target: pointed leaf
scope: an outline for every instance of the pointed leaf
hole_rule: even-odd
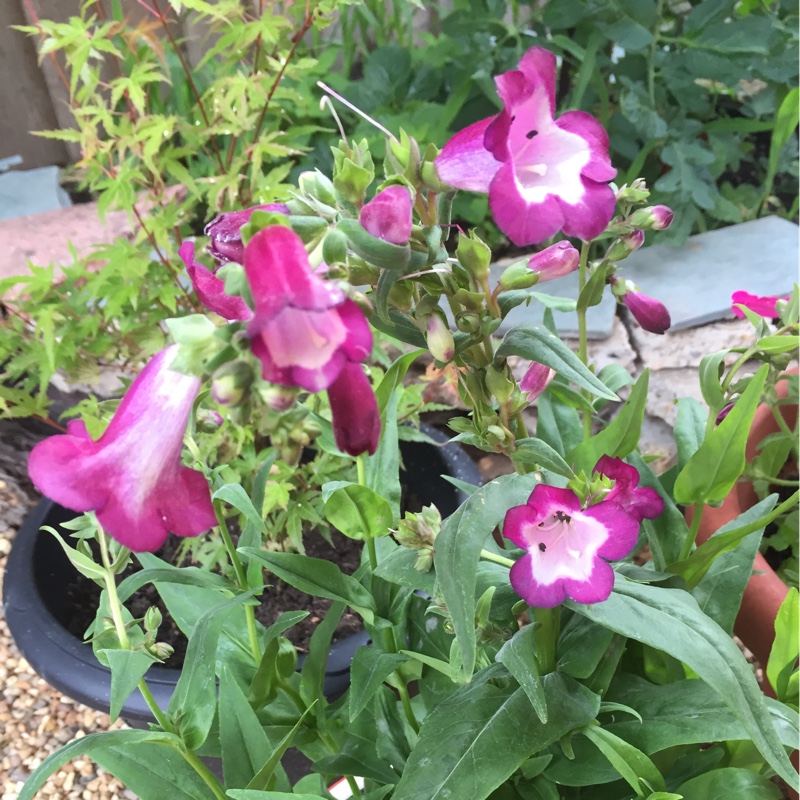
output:
[[[548,723],[545,693],[538,672],[535,656],[535,642],[534,625],[530,624],[525,626],[503,645],[497,654],[496,660],[504,665],[515,678],[525,692],[540,722]]]
[[[351,682],[349,697],[349,715],[351,720],[355,719],[362,711],[385,680],[400,666],[407,661],[407,656],[397,653],[388,653],[379,651],[376,647],[361,647],[356,652],[350,667]]]

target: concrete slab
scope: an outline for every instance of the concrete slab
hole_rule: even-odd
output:
[[[638,285],[644,293],[663,302],[671,313],[672,332],[731,317],[730,300],[733,292],[740,290],[763,296],[788,295],[798,277],[798,225],[778,217],[766,217],[760,219],[693,236],[681,247],[675,248],[664,245],[656,245],[640,250],[621,263],[621,275]]]
[[[587,334],[590,339],[605,339],[611,336],[615,315],[616,303],[608,291],[601,304],[587,310]],[[544,306],[535,300],[528,306],[519,306],[510,312],[499,330],[501,334],[514,326],[525,323],[541,325],[544,314]],[[537,285],[531,290],[544,294],[576,300],[578,296],[578,273],[573,274]],[[577,315],[573,312],[562,312],[554,311],[554,318],[560,334],[564,337],[578,337]],[[493,286],[507,267],[521,259],[506,259],[492,265],[490,281]]]
[[[59,184],[59,167],[50,166],[31,170],[11,171],[0,174],[0,220],[39,213],[67,207],[72,205],[70,198]]]

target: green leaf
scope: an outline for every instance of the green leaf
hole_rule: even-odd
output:
[[[771,650],[766,668],[766,674],[770,684],[776,692],[776,696],[780,699],[786,698],[789,681],[789,676],[794,669],[800,652],[800,597],[796,588],[791,587],[779,610],[774,624],[776,636]]]
[[[397,416],[399,390],[394,390],[383,411],[382,428],[379,445],[374,455],[365,457],[365,474],[367,487],[377,493],[387,506],[390,518],[389,527],[400,514],[401,490],[400,477],[400,458]]]
[[[396,359],[387,370],[378,386],[375,389],[375,395],[381,415],[383,415],[391,397],[395,389],[402,385],[402,381],[411,365],[417,358],[427,352],[427,350],[417,349]]]
[[[397,653],[388,653],[379,651],[376,647],[361,647],[356,652],[350,667],[351,680],[349,694],[349,716],[352,721],[361,713],[375,693],[387,678],[400,666],[408,660],[407,656]]]
[[[540,722],[544,724],[548,722],[546,700],[543,687],[538,672],[535,656],[535,636],[534,625],[528,624],[515,633],[513,637],[504,644],[496,655],[496,661],[502,663],[514,677],[525,692]]]
[[[409,757],[402,777],[393,794],[393,800],[443,800],[447,798],[465,798],[482,800],[511,776],[523,762],[576,728],[593,720],[599,707],[599,698],[568,677],[553,672],[542,678],[549,722],[542,724],[532,713],[531,704],[524,690],[508,684],[501,688],[488,682],[498,664],[475,680],[438,705],[423,722],[418,741]]]
[[[84,755],[97,759],[98,754],[116,747],[131,748],[139,744],[150,743],[160,745],[178,767],[186,762],[180,757],[176,757],[176,751],[181,751],[185,748],[178,736],[164,732],[133,730],[126,729],[93,734],[74,740],[48,756],[42,762],[31,774],[20,792],[18,800],[33,800],[50,775],[72,759]],[[164,782],[163,794],[151,796],[157,799],[190,800],[213,800],[213,795],[192,769],[186,765],[185,775],[170,786],[168,777]],[[158,766],[154,764],[154,771],[158,771]]]
[[[231,789],[244,788],[267,760],[271,750],[269,741],[263,728],[245,695],[228,668],[224,668],[221,673],[219,687],[219,735],[223,764],[224,782],[226,787]]]
[[[776,785],[767,778],[748,769],[724,767],[707,772],[688,781],[676,788],[683,800],[780,800],[782,794]]]
[[[368,623],[372,623],[375,610],[374,600],[368,591],[353,577],[343,574],[337,565],[329,561],[293,553],[263,551],[252,548],[243,548],[242,553],[263,563],[276,575],[299,590],[312,595],[342,602],[357,611]]]
[[[318,700],[318,714],[324,706],[324,683],[325,673],[332,637],[344,611],[345,604],[338,602],[334,602],[326,614],[322,622],[318,624],[313,633],[309,645],[309,652],[301,668],[301,679],[300,692],[303,700],[308,704]]]
[[[614,591],[606,602],[590,605],[582,605],[568,601],[568,607],[618,633],[663,651],[685,663],[713,688],[742,723],[758,749],[773,769],[791,785],[797,785],[798,778],[785,752],[750,666],[737,646],[722,629],[702,613],[693,597],[684,591],[634,583],[617,574]]]
[[[607,263],[598,267],[593,270],[591,276],[582,289],[578,298],[576,306],[578,311],[584,311],[588,308],[598,305],[602,302],[607,277],[612,268],[611,263]]]
[[[560,402],[555,395],[549,388],[538,398],[537,405],[538,416],[536,430],[536,436],[546,443],[563,456],[579,445],[583,437],[581,420],[576,410]]]
[[[212,500],[221,500],[227,503],[243,514],[247,521],[253,525],[265,535],[267,534],[266,527],[261,515],[242,486],[238,484],[226,484],[216,491],[212,496]]]
[[[686,505],[705,503],[720,503],[728,494],[745,467],[745,450],[748,436],[769,369],[765,363],[750,381],[747,387],[723,421],[711,430],[701,446],[678,475],[673,489],[676,502]]]
[[[800,336],[783,334],[781,335],[773,335],[761,338],[757,341],[756,346],[763,352],[769,354],[778,354],[796,351],[800,345]]]
[[[381,559],[374,573],[376,576],[395,584],[423,592],[429,596],[433,595],[435,588],[435,573],[431,571],[422,573],[414,568],[418,557],[418,551],[401,547],[399,547]]]
[[[678,398],[678,409],[674,432],[678,453],[679,470],[684,467],[701,445],[705,436],[705,429],[708,412],[700,403],[692,398]]]
[[[139,570],[126,578],[118,585],[117,590],[120,601],[124,603],[136,592],[148,583],[169,583],[194,586],[232,592],[236,589],[234,584],[222,576],[204,569],[196,567],[176,567],[172,565],[162,567]]]
[[[649,370],[645,369],[634,385],[626,402],[615,417],[607,427],[591,438],[586,440],[571,452],[569,458],[570,462],[588,471],[592,470],[602,455],[606,454],[613,457],[625,458],[638,446],[646,405],[649,380]]]
[[[135,691],[140,679],[142,679],[152,664],[157,662],[157,659],[145,650],[105,649],[101,651],[108,661],[111,673],[110,708],[109,715],[112,722],[116,720],[126,700]]]
[[[69,545],[61,535],[54,528],[47,526],[42,526],[39,530],[43,530],[53,535],[76,570],[86,577],[96,581],[103,581],[105,573],[103,567],[97,564],[90,558]]]
[[[343,219],[338,222],[336,229],[342,231],[347,237],[353,250],[360,256],[370,263],[382,268],[395,271],[405,269],[409,262],[411,255],[410,245],[396,245],[371,235],[354,219]]]
[[[615,769],[634,790],[638,798],[648,797],[652,791],[666,791],[664,779],[657,767],[646,755],[636,748],[606,729],[593,725],[588,725],[581,731],[604,755]]]
[[[451,615],[455,632],[462,650],[464,674],[468,680],[474,669],[476,643],[474,621],[477,566],[480,552],[497,525],[501,523],[511,506],[524,504],[538,481],[534,474],[522,476],[510,475],[497,478],[475,492],[456,512],[446,519],[436,539],[434,563],[438,587]]]
[[[504,358],[510,355],[515,355],[544,364],[574,383],[595,395],[611,400],[620,399],[612,392],[594,375],[587,368],[562,340],[545,329],[530,325],[520,325],[507,332],[496,353],[498,358]]]
[[[266,791],[242,789],[229,789],[226,794],[234,800],[320,800],[321,795],[317,794],[300,793],[276,791]]]
[[[388,534],[395,520],[389,502],[370,488],[355,484],[340,488],[333,492],[325,503],[325,516],[328,522],[346,536],[352,539],[363,540],[377,538]]]
[[[515,466],[519,472],[530,471],[534,469],[542,468],[571,479],[574,475],[570,466],[554,448],[539,438],[526,438],[516,442],[512,458]]]
[[[216,704],[216,653],[219,637],[228,615],[235,607],[250,599],[256,590],[251,590],[216,606],[201,616],[191,632],[183,667],[168,707],[167,714],[175,723],[186,746],[191,749],[199,748],[207,737],[213,721]]]

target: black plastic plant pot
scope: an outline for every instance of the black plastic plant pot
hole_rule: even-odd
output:
[[[71,698],[97,710],[108,712],[110,697],[110,671],[96,660],[91,648],[68,630],[71,608],[67,588],[75,579],[76,571],[51,534],[39,532],[45,524],[57,530],[60,524],[76,517],[76,513],[43,498],[36,506],[16,535],[8,560],[4,580],[3,610],[11,634],[19,650],[33,668],[47,683]],[[425,504],[435,503],[444,517],[451,514],[464,499],[464,494],[441,476],[448,475],[470,484],[480,484],[480,474],[466,452],[454,443],[438,447],[422,442],[400,442],[405,468],[401,481]],[[338,696],[349,687],[349,669],[355,650],[370,642],[367,633],[362,631],[332,645],[326,669],[325,692],[328,697]],[[167,708],[181,670],[155,665],[147,672],[146,681],[158,705]],[[120,715],[131,725],[143,726],[154,719],[137,689],[124,706]],[[437,441],[446,441],[446,436],[425,425],[424,432]]]

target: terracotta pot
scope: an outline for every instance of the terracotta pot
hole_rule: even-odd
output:
[[[754,655],[763,669],[762,689],[767,696],[775,697],[774,693],[766,678],[766,666],[775,636],[774,624],[778,611],[788,592],[788,587],[767,562],[761,553],[757,553],[753,569],[754,573],[746,586],[734,627],[734,632]],[[750,482],[739,481],[719,508],[705,507],[696,539],[698,543],[704,542],[721,527],[735,518],[759,501],[753,486]],[[748,439],[746,455],[749,462],[758,454],[760,442],[768,435],[777,432],[779,428],[772,411],[767,405],[760,405],[757,410]],[[780,407],[782,415],[790,428],[795,429],[799,407],[787,404]],[[784,379],[777,384],[777,395],[784,399],[788,393],[788,382]],[[788,788],[788,797],[798,800],[798,793]],[[793,751],[792,762],[798,768],[798,751]],[[691,522],[693,507],[687,510],[687,520]],[[796,367],[790,373],[797,374]]]

